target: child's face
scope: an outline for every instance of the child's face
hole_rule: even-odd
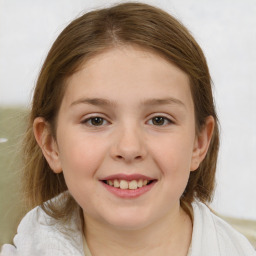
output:
[[[188,76],[178,68],[158,55],[140,48],[128,46],[127,47],[111,49],[91,59],[80,70],[68,79],[68,84],[57,119],[57,141],[54,147],[56,151],[51,164],[55,172],[63,171],[68,188],[73,196],[83,209],[86,221],[92,220],[118,228],[127,229],[136,229],[145,227],[168,215],[177,213],[180,208],[179,200],[186,186],[190,172],[196,169],[201,161],[200,154],[200,143],[195,133],[195,119],[193,102],[190,89]],[[151,181],[148,185],[143,184],[144,180]],[[111,182],[120,187],[115,189]],[[131,189],[122,189],[130,185]],[[105,184],[110,181],[110,185]]]

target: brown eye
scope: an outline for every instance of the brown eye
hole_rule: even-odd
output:
[[[152,120],[153,124],[156,125],[163,125],[165,120],[163,117],[154,117]]]
[[[100,117],[92,117],[94,118],[90,118],[91,122],[92,125],[95,126],[99,126],[103,124],[104,123],[104,119]]]
[[[92,117],[87,119],[83,121],[82,120],[82,124],[85,124],[89,126],[100,126],[105,125],[107,121],[104,118],[100,117]]]
[[[154,116],[151,120],[153,121],[151,121],[153,125],[160,126],[161,126],[171,123],[171,121],[167,118],[160,116],[156,116],[155,118]]]

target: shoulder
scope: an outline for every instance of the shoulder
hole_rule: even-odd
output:
[[[82,233],[77,226],[77,222],[75,218],[79,218],[75,214],[70,220],[66,227],[62,227],[58,222],[53,219],[44,212],[41,207],[36,207],[25,215],[18,227],[17,233],[13,241],[14,245],[5,245],[2,247],[1,256],[8,256],[39,255],[52,255],[56,256],[73,255],[83,255],[82,240]]]
[[[214,214],[213,214],[207,206],[202,203],[198,202],[192,203],[194,215],[193,231],[192,242],[192,255],[206,255],[219,256],[217,255],[226,256],[230,255],[235,256],[256,256],[256,252],[253,248],[249,242],[245,237],[230,226],[230,225]]]

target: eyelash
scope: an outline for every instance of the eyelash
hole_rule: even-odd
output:
[[[152,125],[157,126],[164,126],[175,123],[170,119],[164,116],[158,115],[159,116],[155,116],[150,119],[152,121]],[[160,125],[153,124],[153,119],[157,119],[155,118],[159,118],[163,120],[164,122],[164,124]]]
[[[81,122],[83,124],[85,124],[92,127],[99,127],[104,125],[93,125],[92,122],[93,120],[97,119],[97,118],[102,120],[104,122],[102,123],[107,122],[108,122],[105,118],[98,116],[93,116],[95,117],[91,117],[86,119]]]
[[[101,127],[107,124],[106,123],[106,122],[109,123],[105,118],[99,116],[96,116],[85,119],[80,123],[85,124],[91,127]],[[151,118],[147,122],[151,121],[151,125],[156,126],[165,126],[175,123],[172,120],[166,117],[161,115],[158,115]],[[162,124],[158,125],[153,123],[153,119],[157,119],[155,118],[159,118],[164,121],[164,124]],[[99,125],[96,125],[92,124],[93,119],[95,121],[97,120],[95,119],[99,119],[103,122]]]

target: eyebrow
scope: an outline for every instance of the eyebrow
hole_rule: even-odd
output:
[[[141,104],[145,106],[168,105],[173,105],[173,104],[185,107],[185,105],[181,100],[171,97],[167,97],[169,98],[156,98],[148,99],[142,102]],[[104,107],[110,106],[117,107],[117,104],[113,101],[111,101],[107,99],[99,98],[82,98],[72,102],[70,106],[72,106],[80,104],[87,104],[97,106],[106,106]]]
[[[155,98],[146,100],[143,102],[142,103],[142,104],[147,106],[150,105],[150,106],[153,105],[174,105],[172,104],[179,105],[185,107],[185,105],[181,100],[171,97],[167,97],[169,98],[163,98],[159,99]]]
[[[73,102],[72,102],[70,106],[72,106],[80,104],[86,104],[98,106],[116,106],[116,103],[113,102],[109,100],[101,98],[82,98],[77,100]]]

